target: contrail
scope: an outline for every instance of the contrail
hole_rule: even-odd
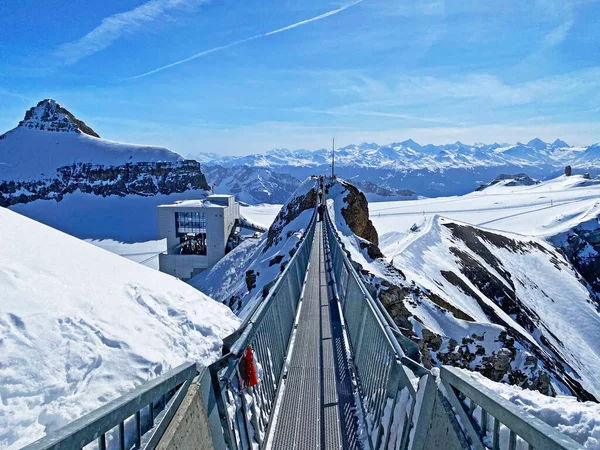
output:
[[[357,0],[339,8],[327,12],[315,17],[308,19],[268,32],[252,36],[247,38],[234,41],[227,44],[197,53],[189,57],[158,68],[141,74],[120,80],[123,81],[138,79],[173,67],[216,52],[264,37],[269,36],[293,29],[312,22],[324,19],[339,13],[363,1],[364,0]]]

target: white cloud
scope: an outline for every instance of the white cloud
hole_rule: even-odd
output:
[[[125,35],[133,34],[143,29],[151,23],[165,18],[165,15],[177,9],[197,4],[207,4],[209,0],[151,0],[133,9],[104,18],[98,26],[81,38],[62,45],[52,54],[64,64],[72,64],[84,58],[108,47],[114,42]]]

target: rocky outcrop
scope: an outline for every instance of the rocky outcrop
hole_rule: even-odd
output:
[[[514,175],[505,174],[501,174],[496,177],[493,181],[487,184],[483,184],[476,189],[476,191],[482,191],[488,187],[493,186],[502,182],[506,182],[502,185],[510,187],[517,186],[532,186],[541,182],[530,177],[524,173],[519,173]]]
[[[596,218],[582,223],[568,231],[552,238],[553,244],[562,249],[565,255],[589,285],[589,288],[599,308],[600,306],[600,215]]]
[[[32,129],[36,129],[44,131],[65,132],[73,132],[86,134],[98,138],[100,137],[93,129],[77,118],[53,99],[46,99],[39,102],[36,106],[29,109],[26,113],[24,118],[18,126]]]
[[[283,240],[288,238],[291,236],[283,236],[282,231],[285,227],[299,216],[303,211],[316,208],[317,202],[317,194],[315,189],[310,189],[307,193],[296,197],[282,207],[271,227],[268,230],[266,246],[264,247],[263,252],[266,252],[271,246],[276,245]]]
[[[348,192],[344,199],[346,206],[341,209],[342,216],[354,234],[370,242],[376,246],[380,243],[377,231],[369,217],[369,213],[368,202],[364,194],[357,188],[348,182],[342,182]]]
[[[198,162],[189,160],[178,162],[129,163],[118,166],[97,165],[86,163],[80,163],[58,168],[54,177],[30,181],[13,180],[0,182],[0,206],[6,207],[38,200],[52,200],[61,201],[65,195],[78,191],[105,197],[114,195],[122,197],[128,195],[151,196],[158,194],[180,193],[192,189],[208,190],[209,188]]]

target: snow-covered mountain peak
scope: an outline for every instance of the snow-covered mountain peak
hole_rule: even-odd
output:
[[[70,112],[53,99],[46,99],[39,102],[36,106],[29,109],[26,113],[23,121],[19,122],[19,127],[48,131],[63,132],[82,133],[94,137],[100,137],[96,132],[82,121],[78,119]]]
[[[413,140],[412,139],[408,139],[397,144],[397,145],[409,148],[415,149],[419,149],[421,146]]]
[[[528,147],[531,147],[537,150],[541,150],[546,148],[547,147],[547,143],[538,138],[531,139],[527,144]]]
[[[557,139],[550,145],[554,148],[568,148],[571,146],[565,142],[566,141],[559,139]]]

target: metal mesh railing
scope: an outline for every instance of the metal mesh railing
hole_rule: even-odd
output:
[[[22,450],[48,450],[89,448],[106,449],[152,449],[156,447],[170,421],[197,374],[198,370],[195,363],[187,363],[169,371],[78,419],[58,430],[27,446]]]
[[[345,252],[344,246],[337,234],[328,214],[325,214],[327,237],[332,258],[333,268],[336,275],[335,286],[343,312],[347,331],[352,349],[353,362],[357,375],[359,390],[368,436],[369,448],[374,449],[405,449],[408,442],[416,396],[415,388],[402,363],[405,354],[395,336],[399,332],[379,302],[372,298]],[[416,386],[419,378],[429,373],[415,362],[407,372],[415,375],[413,379]]]
[[[443,365],[440,372],[441,381],[446,391],[446,396],[461,419],[462,426],[471,447],[477,450],[496,450],[501,448],[511,450],[526,448],[530,450],[537,449],[551,450],[582,449],[583,447],[561,432],[508,401],[499,396],[490,389],[474,380],[459,369]]]
[[[226,442],[230,450],[244,450],[263,444],[275,407],[278,386],[283,372],[288,349],[309,260],[316,222],[316,214],[315,212],[303,237],[303,241],[266,297],[248,317],[237,332],[225,342],[231,343],[229,351],[226,355],[210,367],[213,379]],[[252,387],[247,387],[240,371],[240,359],[249,345],[252,349],[260,383]]]

